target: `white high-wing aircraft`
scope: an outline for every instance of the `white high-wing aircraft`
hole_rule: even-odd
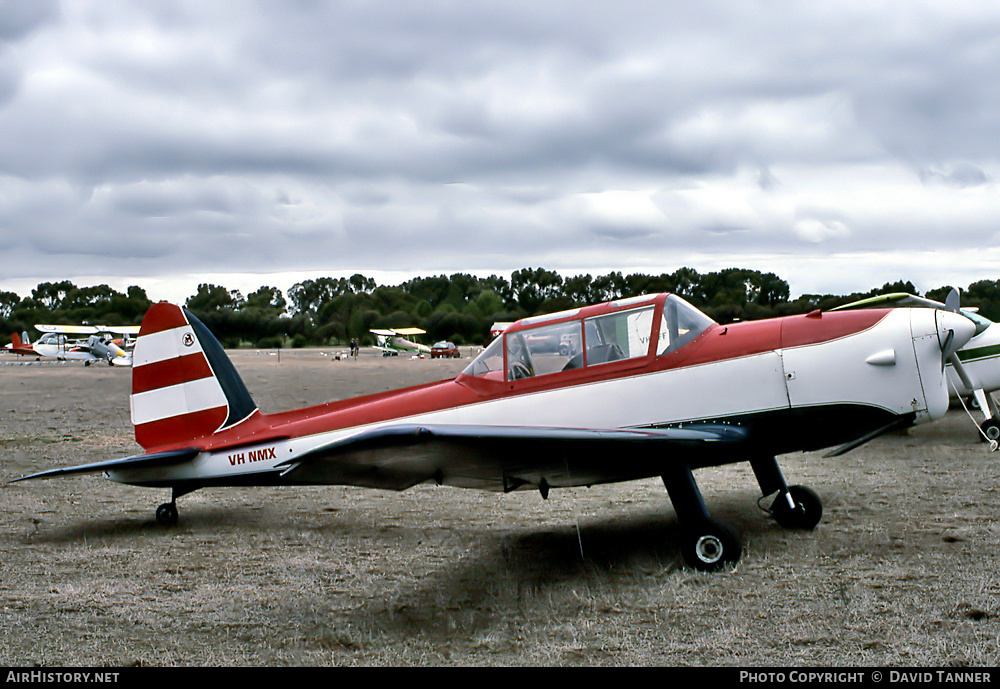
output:
[[[960,296],[958,291],[953,289],[944,303],[905,293],[886,294],[837,307],[833,311],[891,305],[906,307],[924,307],[962,313],[976,324],[976,335],[947,359],[947,369],[951,398],[962,401],[969,400],[984,413],[985,418],[980,424],[983,438],[994,443],[1000,441],[1000,411],[991,393],[1000,390],[1000,325],[980,315],[973,309],[962,308],[959,304]]]
[[[134,339],[139,331],[139,326],[44,325],[38,324],[34,327],[40,332],[44,333],[38,341],[30,344],[30,348],[37,356],[67,360],[81,360],[87,365],[96,361],[103,361],[111,365],[127,366],[131,365],[130,351],[134,345]]]
[[[426,333],[423,329],[413,327],[409,328],[375,329],[369,331],[376,335],[377,341],[375,348],[381,350],[383,356],[395,356],[401,353],[415,352],[419,354],[430,354],[430,347],[411,341],[405,338]]]
[[[261,413],[219,343],[199,320],[180,307],[162,301],[147,311],[133,357],[131,408],[136,440],[146,452],[135,456],[49,470],[16,480],[98,472],[121,483],[171,489],[173,499],[156,510],[159,522],[172,525],[178,518],[176,498],[203,487],[300,484],[336,484],[402,490],[423,482],[500,491],[535,489],[545,498],[551,489],[661,476],[681,525],[681,553],[689,566],[710,571],[740,559],[741,540],[729,527],[711,517],[692,473],[697,468],[749,461],[764,496],[776,495],[769,509],[779,525],[810,530],[821,520],[822,504],[815,492],[803,486],[788,486],[775,458],[780,454],[838,446],[836,456],[897,427],[928,422],[945,414],[949,400],[943,362],[973,337],[976,324],[961,314],[922,308],[843,311],[720,325],[675,295],[661,294],[626,299],[518,321],[509,327],[454,379],[272,414]]]

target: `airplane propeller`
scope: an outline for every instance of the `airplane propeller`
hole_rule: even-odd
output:
[[[996,432],[996,424],[993,418],[996,408],[992,403],[992,399],[986,394],[980,381],[966,369],[958,354],[957,348],[951,347],[955,332],[950,329],[942,346],[942,372],[946,363],[950,363],[953,369],[965,388],[971,392],[986,414],[986,420],[979,425],[984,438],[989,442],[991,451],[996,451],[998,447],[998,440]],[[943,310],[963,315],[960,305],[960,294],[956,288],[952,288],[946,299]],[[977,334],[981,332],[977,325]]]
[[[957,354],[958,348],[952,347],[955,335],[954,330],[950,329],[943,343],[941,343],[942,355],[942,371],[944,370],[946,363],[951,363],[957,374],[969,390],[975,389],[970,384],[971,378]],[[960,307],[960,296],[959,291],[953,287],[947,296],[943,310],[960,315],[964,315]]]
[[[949,355],[948,353],[955,336],[954,330],[950,329],[949,330],[944,342],[941,346],[942,351],[941,366],[941,371],[943,372],[948,362],[953,355]]]

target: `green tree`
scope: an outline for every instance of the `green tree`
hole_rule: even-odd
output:
[[[343,278],[338,279],[324,277],[322,278],[305,280],[294,285],[289,289],[288,294],[295,308],[295,312],[299,314],[318,314],[323,305],[341,295],[353,293],[349,281]]]
[[[980,280],[969,285],[961,300],[963,306],[978,307],[983,316],[992,320],[1000,322],[1000,280]]]
[[[20,298],[16,293],[7,291],[0,291],[0,318],[7,319],[12,317],[16,308],[20,302]]]
[[[75,285],[69,280],[65,280],[56,283],[48,282],[39,283],[32,291],[32,298],[45,307],[53,311],[63,307],[63,302],[68,294],[75,289]]]
[[[193,312],[199,312],[203,313],[225,309],[237,310],[243,307],[244,303],[243,297],[238,290],[229,290],[224,287],[211,284],[200,284],[195,295],[188,298],[184,306]]]
[[[530,314],[535,314],[543,302],[551,297],[561,296],[563,281],[562,277],[553,271],[542,268],[525,268],[513,272],[511,280],[511,288],[516,296],[517,302],[520,307]]]
[[[282,314],[286,311],[288,304],[282,291],[275,287],[267,286],[262,286],[247,297],[245,305],[246,309],[256,309],[264,313],[277,316]]]
[[[504,300],[499,294],[491,289],[485,289],[479,293],[474,303],[481,317],[489,319],[493,317],[496,313],[504,309]]]

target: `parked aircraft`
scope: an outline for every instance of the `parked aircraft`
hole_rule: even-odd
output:
[[[386,329],[373,329],[369,331],[376,335],[377,341],[376,349],[382,351],[382,356],[395,356],[401,353],[407,353],[430,354],[430,347],[405,338],[423,334],[427,332],[419,328],[412,327],[410,328]]]
[[[513,322],[501,321],[497,321],[492,324],[490,330],[490,335],[491,339],[497,337],[503,333]]]
[[[983,411],[985,418],[980,424],[983,438],[993,443],[1000,441],[1000,411],[991,393],[1000,390],[1000,325],[982,316],[973,309],[962,309],[959,304],[960,294],[954,289],[944,303],[905,293],[891,293],[847,304],[832,310],[839,310],[891,306],[933,308],[962,313],[976,323],[976,335],[949,358],[946,367],[951,398],[964,401],[968,399],[972,406]]]
[[[128,352],[134,345],[134,337],[139,333],[139,326],[44,325],[38,323],[35,328],[45,334],[30,347],[35,355],[62,360],[75,360],[82,361],[87,365],[96,361],[103,361],[111,365],[131,366],[131,359]]]
[[[19,336],[16,332],[11,334],[11,343],[4,346],[4,348],[7,352],[24,356],[34,356],[39,359],[41,356],[33,347],[26,332]]]
[[[41,472],[18,480],[100,472],[115,482],[172,489],[172,499],[156,511],[161,524],[177,522],[177,498],[200,488],[218,486],[335,484],[402,490],[423,482],[500,491],[535,489],[546,499],[549,489],[661,477],[679,519],[683,559],[693,567],[709,571],[737,561],[742,549],[739,535],[710,515],[691,470],[743,461],[750,462],[764,496],[776,495],[769,512],[785,528],[811,529],[821,520],[822,504],[814,490],[788,485],[775,458],[780,454],[839,446],[831,455],[839,455],[892,429],[942,417],[949,406],[943,362],[975,334],[974,322],[957,313],[919,308],[847,311],[720,325],[675,295],[658,293],[517,321],[453,379],[278,413],[261,413],[219,343],[199,320],[182,308],[162,301],[148,310],[135,348],[131,400],[135,437],[145,454]],[[551,340],[580,342],[577,352],[535,345]]]

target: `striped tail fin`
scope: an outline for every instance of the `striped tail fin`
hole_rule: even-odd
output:
[[[149,309],[144,317],[133,355],[131,414],[137,442],[147,450],[173,445],[187,443],[240,423],[257,411],[256,405],[221,345],[206,327],[190,313],[173,304],[160,302]]]

